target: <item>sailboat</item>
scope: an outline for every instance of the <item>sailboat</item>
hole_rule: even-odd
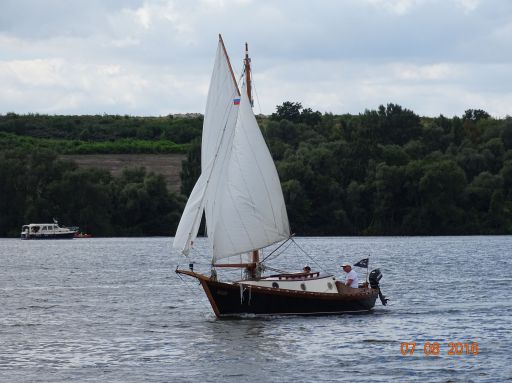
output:
[[[285,203],[277,171],[252,109],[250,60],[246,43],[243,80],[239,89],[222,37],[220,35],[207,100],[202,136],[201,173],[189,197],[174,238],[173,247],[187,257],[193,248],[204,212],[211,257],[211,276],[194,271],[192,262],[187,269],[176,268],[177,273],[195,278],[199,281],[217,317],[241,316],[245,314],[268,315],[282,315],[329,314],[368,311],[373,308],[379,292],[378,282],[381,275],[373,272],[371,287],[367,283],[357,288],[350,288],[341,283],[332,275],[321,272],[284,273],[264,276],[264,263],[260,258],[261,250],[291,239],[290,230]],[[245,278],[233,281],[221,281],[217,276],[217,268],[241,268],[245,270]],[[232,257],[240,258],[245,255],[248,261],[231,263],[224,261]]]

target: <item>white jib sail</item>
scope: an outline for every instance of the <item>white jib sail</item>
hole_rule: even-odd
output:
[[[224,161],[228,148],[231,144],[236,122],[239,106],[234,104],[234,99],[239,99],[238,90],[232,76],[229,62],[221,41],[219,41],[208,96],[203,126],[202,145],[202,173],[189,197],[174,238],[173,246],[187,256],[197,235],[202,215],[208,196],[208,191],[211,187],[211,181],[219,178],[219,173],[222,169],[221,165]]]

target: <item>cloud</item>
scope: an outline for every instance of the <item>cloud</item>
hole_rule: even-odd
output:
[[[403,15],[409,12],[413,7],[425,2],[424,0],[366,0],[366,2],[378,8],[380,8],[392,13],[399,15]]]
[[[0,112],[79,113],[111,113],[150,115],[203,111],[218,33],[222,33],[236,71],[240,73],[244,42],[248,41],[253,60],[255,84],[263,113],[272,113],[276,105],[288,100],[299,101],[306,107],[336,113],[356,113],[389,102],[396,102],[424,115],[461,115],[467,108],[481,108],[497,116],[510,114],[511,93],[507,87],[512,79],[512,52],[509,47],[512,36],[512,2],[504,0],[347,0],[343,2],[322,2],[320,6],[305,0],[260,1],[242,0],[119,0],[105,1],[99,0],[64,2],[56,0],[3,0],[0,7]]]

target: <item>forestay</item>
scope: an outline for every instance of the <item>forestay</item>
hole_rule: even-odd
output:
[[[208,98],[203,129],[202,154],[202,173],[191,193],[177,231],[173,246],[187,255],[197,234],[203,210],[205,212],[208,232],[214,261],[223,258],[262,248],[289,237],[289,225],[283,196],[277,172],[254,115],[247,94],[243,88],[239,106],[233,99],[239,97],[231,72],[229,62],[221,42],[219,42]]]

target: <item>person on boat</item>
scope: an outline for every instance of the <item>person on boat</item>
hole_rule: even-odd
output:
[[[303,273],[307,274],[311,273],[311,267],[309,265],[305,265],[303,269]]]
[[[358,288],[358,278],[356,273],[352,268],[350,264],[346,263],[345,262],[342,266],[342,267],[345,273],[347,273],[345,281],[345,285],[352,288]]]

